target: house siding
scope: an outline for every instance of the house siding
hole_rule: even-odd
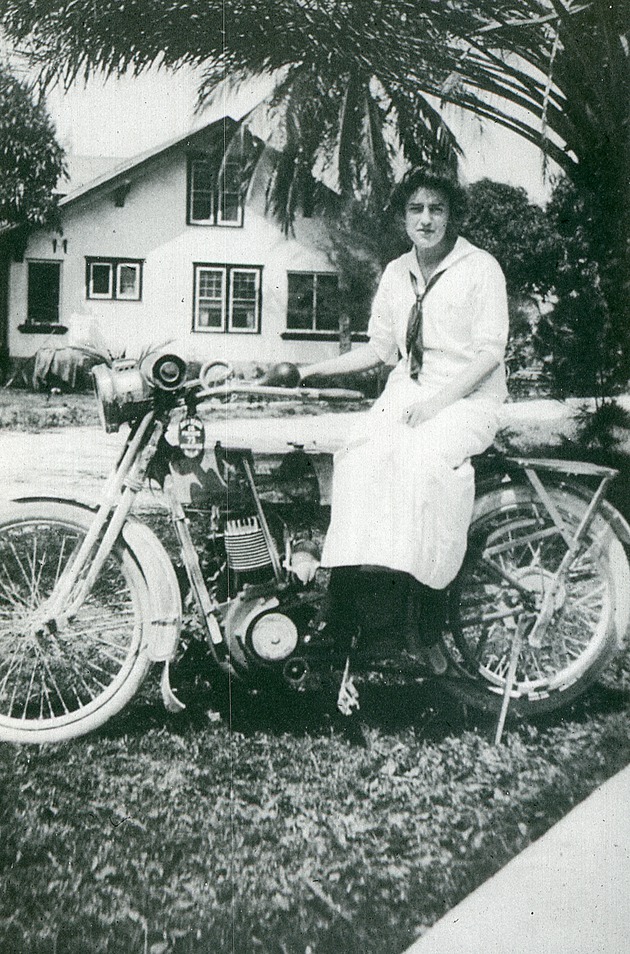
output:
[[[183,148],[157,156],[140,170],[129,169],[123,205],[116,205],[116,179],[62,206],[62,234],[35,232],[29,238],[23,262],[11,262],[9,282],[9,350],[13,357],[28,357],[49,341],[49,334],[22,333],[18,328],[27,321],[28,262],[61,262],[60,323],[70,329],[67,336],[54,335],[54,344],[71,343],[73,327],[82,323],[78,319],[95,319],[100,334],[115,352],[125,350],[129,357],[151,344],[158,345],[172,339],[180,352],[191,358],[263,363],[276,360],[315,361],[338,353],[338,340],[286,340],[288,271],[334,272],[326,250],[326,232],[321,220],[297,217],[293,235],[285,236],[276,222],[264,213],[264,176],[261,172],[252,184],[242,226],[187,225],[186,202],[187,176],[187,150]],[[260,334],[193,332],[194,263],[258,266],[262,269]],[[142,301],[90,300],[86,298],[86,257],[142,260]]]

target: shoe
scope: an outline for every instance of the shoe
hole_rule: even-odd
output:
[[[445,675],[448,669],[449,663],[442,647],[441,643],[437,642],[423,648],[423,654],[426,662],[434,675],[439,676]]]

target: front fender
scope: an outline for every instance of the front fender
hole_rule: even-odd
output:
[[[181,596],[178,581],[171,561],[161,542],[150,528],[133,517],[125,523],[122,532],[123,539],[145,580],[148,615],[146,631],[146,654],[151,661],[158,662],[170,660],[174,657],[180,635],[182,620]],[[72,505],[94,513],[97,508],[93,505],[72,499],[48,496],[32,496],[15,499],[15,503],[47,501]]]
[[[127,521],[122,530],[122,534],[142,572],[146,582],[150,604],[150,627],[147,637],[147,654],[151,660],[156,662],[172,660],[175,654],[181,630],[182,620],[182,610],[180,588],[172,563],[161,542],[150,528],[137,520],[133,519]]]

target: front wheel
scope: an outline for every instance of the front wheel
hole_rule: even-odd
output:
[[[137,691],[150,665],[143,651],[143,620],[146,616],[146,591],[144,579],[129,549],[120,543],[114,547],[88,597],[69,620],[48,620],[45,605],[64,569],[70,564],[94,517],[90,511],[70,503],[43,501],[13,504],[0,510],[0,740],[14,742],[55,742],[73,738],[93,730],[119,711]]]
[[[450,654],[463,676],[449,681],[447,688],[462,700],[483,709],[499,711],[504,693],[512,643],[518,626],[524,636],[510,703],[511,713],[529,716],[554,710],[574,700],[600,675],[617,649],[628,625],[627,595],[630,591],[630,567],[623,547],[607,520],[598,513],[576,554],[556,584],[556,573],[568,549],[562,532],[532,488],[509,484],[486,497],[471,527],[466,561],[450,592],[450,632],[446,641]],[[572,488],[559,485],[550,491],[565,530],[574,533],[588,505]],[[548,589],[554,588],[551,620],[541,629],[541,639],[528,639]]]

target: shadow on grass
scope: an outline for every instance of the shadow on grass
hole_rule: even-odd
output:
[[[161,730],[177,735],[208,729],[208,725],[229,726],[229,730],[248,736],[261,732],[273,735],[312,736],[342,735],[352,744],[365,744],[364,730],[377,729],[389,735],[411,729],[417,737],[435,742],[471,730],[488,737],[493,731],[494,717],[461,705],[446,693],[437,679],[394,684],[365,682],[359,685],[361,708],[350,717],[342,716],[336,709],[337,678],[319,691],[297,692],[283,686],[251,692],[238,685],[199,683],[193,688],[178,694],[186,703],[186,710],[178,714],[167,713],[161,702],[157,678],[152,676],[138,697],[96,734],[104,738],[137,737],[150,731]]]
[[[411,729],[418,739],[438,743],[448,737],[471,731],[490,741],[494,738],[497,716],[461,704],[448,695],[438,679],[394,684],[360,684],[361,710],[349,717],[342,716],[335,707],[337,682],[320,691],[298,692],[283,687],[252,692],[237,684],[212,685],[199,679],[194,687],[179,693],[187,708],[179,714],[168,713],[159,698],[158,678],[152,677],[140,695],[121,713],[96,733],[103,738],[138,737],[157,730],[180,736],[208,730],[208,726],[226,727],[245,736],[251,736],[261,732],[277,736],[287,734],[298,738],[305,735],[319,737],[339,735],[352,745],[366,745],[366,731],[375,729],[386,734],[394,734]],[[532,723],[540,733],[554,730],[568,723],[585,724],[590,720],[626,710],[630,705],[630,691],[599,683],[570,705],[535,719],[510,719],[508,729],[517,730]]]
[[[542,731],[560,726],[568,722],[579,724],[585,723],[594,718],[622,712],[630,706],[630,691],[599,683],[590,688],[584,695],[570,705],[558,710],[536,720],[536,726]]]

